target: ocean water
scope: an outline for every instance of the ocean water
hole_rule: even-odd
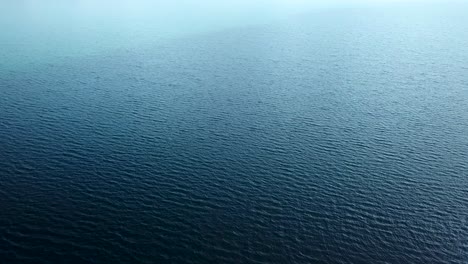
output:
[[[36,20],[22,8],[3,7],[0,42],[0,263],[468,263],[468,33],[467,4],[452,4],[405,4],[313,10],[286,16],[271,15],[245,20],[239,11],[214,27],[211,16],[173,19],[168,29],[134,10],[125,27],[120,13],[103,18],[101,13],[83,17],[81,13],[51,12],[47,18],[41,13]]]

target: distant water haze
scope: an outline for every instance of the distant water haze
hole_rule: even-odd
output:
[[[417,0],[399,0],[309,1],[301,0],[215,1],[211,0],[143,1],[36,1],[1,1],[0,6],[0,67],[20,67],[32,63],[55,62],[78,56],[105,53],[109,53],[115,50],[142,48],[164,40],[207,32],[217,31],[228,28],[267,23],[270,21],[313,10],[336,7],[351,7],[359,5],[370,5],[399,2],[417,2]]]

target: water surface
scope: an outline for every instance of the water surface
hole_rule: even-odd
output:
[[[76,28],[76,34],[67,38],[61,25],[53,32],[56,45],[41,35],[23,34],[9,27],[4,39],[0,76],[0,256],[4,263],[156,263],[160,262],[195,263],[467,263],[468,256],[468,22],[462,5],[441,4],[342,9],[333,9],[266,21],[225,26],[156,40],[146,33],[137,33],[132,41],[132,26],[116,35],[117,43],[108,39],[118,27],[98,27],[94,33]],[[102,40],[92,40],[84,36],[106,32]],[[33,32],[28,24],[22,29]]]

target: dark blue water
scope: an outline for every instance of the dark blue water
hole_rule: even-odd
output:
[[[412,7],[338,9],[310,13],[261,25],[253,25],[195,34],[140,46],[58,59],[34,59],[26,52],[21,63],[3,61],[0,76],[0,263],[445,263],[468,263],[468,23],[465,5]]]

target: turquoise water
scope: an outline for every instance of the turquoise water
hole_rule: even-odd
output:
[[[466,263],[468,259],[468,22],[465,3],[363,5],[350,7],[275,6],[237,4],[167,5],[91,4],[84,1],[53,4],[1,4],[0,72],[0,263],[425,263]]]
[[[174,1],[169,3],[140,0],[136,1],[42,1],[0,2],[2,34],[1,38],[2,46],[1,56],[2,64],[6,64],[10,67],[21,66],[32,63],[40,63],[57,62],[83,56],[124,52],[128,50],[140,49],[177,38],[210,32],[214,32],[229,28],[267,23],[301,11],[295,9],[283,10],[279,4],[251,3],[244,1],[223,3],[214,1]]]

